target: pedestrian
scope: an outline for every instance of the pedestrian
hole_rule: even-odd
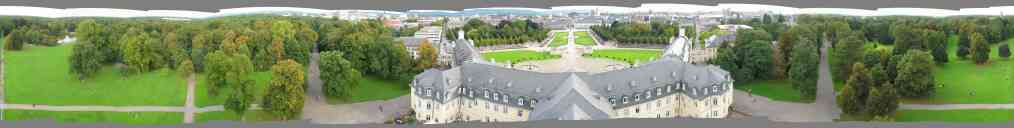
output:
[[[378,105],[378,109],[379,107],[380,112],[384,112],[382,105]]]

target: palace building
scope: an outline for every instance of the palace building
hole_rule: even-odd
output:
[[[454,45],[452,67],[448,69],[429,69],[417,75],[411,83],[411,107],[420,123],[447,123],[459,121],[504,122],[539,120],[595,120],[621,118],[723,118],[728,114],[730,105],[733,101],[733,81],[728,72],[713,65],[702,65],[688,64],[679,57],[666,57],[629,68],[599,73],[573,72],[545,73],[502,67],[483,60],[470,41],[463,39],[457,39]]]

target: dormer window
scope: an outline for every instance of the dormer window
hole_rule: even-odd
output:
[[[658,81],[657,77],[653,76],[651,78],[652,83],[653,82],[658,82]]]
[[[634,99],[634,101],[640,101],[640,98],[641,94],[635,94]]]
[[[509,96],[507,94],[503,94],[505,95],[501,95],[504,97],[502,98],[504,103],[509,103]]]
[[[499,100],[499,93],[493,93],[493,101],[495,101]]]
[[[608,99],[611,105],[615,106],[616,104],[616,99],[614,98],[610,98]]]
[[[519,98],[517,99],[518,105],[523,106],[524,104],[524,98]]]
[[[670,93],[671,93],[673,88],[672,84],[671,86],[670,84],[669,87],[668,85],[666,89],[667,91],[665,92]]]
[[[648,90],[644,92],[644,93],[646,97],[646,99],[649,99],[653,97],[652,92],[651,91],[653,90],[649,89]]]
[[[656,88],[656,94],[657,96],[661,96],[662,94],[662,88]]]
[[[484,94],[483,92],[484,96],[484,98],[489,99],[490,98],[490,94],[489,90],[484,90]]]
[[[430,88],[426,88],[426,93],[425,91],[426,96],[429,96],[427,97],[432,96],[432,89]]]

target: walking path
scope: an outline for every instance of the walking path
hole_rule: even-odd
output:
[[[332,105],[327,103],[322,87],[323,82],[320,78],[319,63],[320,56],[318,52],[312,52],[307,73],[308,79],[307,83],[308,87],[305,97],[302,119],[307,119],[314,123],[329,124],[347,124],[370,123],[383,123],[385,120],[390,119],[402,112],[406,112],[410,110],[410,99],[408,95],[402,96],[391,100],[363,102],[357,103]]]
[[[194,106],[194,102],[195,92],[196,74],[190,73],[192,74],[188,75],[187,82],[187,92],[184,113],[184,123],[188,124],[193,123],[194,115],[195,115],[194,111],[196,108],[195,104]]]
[[[931,104],[900,104],[898,109],[917,110],[951,110],[972,109],[1014,109],[1014,104]]]
[[[767,117],[771,120],[785,122],[831,122],[839,117],[841,111],[836,104],[836,100],[833,88],[833,83],[830,75],[828,60],[828,49],[830,45],[828,41],[824,41],[824,43],[820,49],[820,60],[818,69],[819,77],[817,83],[817,94],[815,103],[801,103],[777,101],[761,96],[755,96],[737,89],[734,93],[734,97],[733,109],[750,115],[757,116]]]

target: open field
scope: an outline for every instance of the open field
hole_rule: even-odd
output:
[[[622,49],[600,49],[594,50],[591,54],[587,54],[583,56],[590,57],[598,57],[612,59],[625,62],[632,64],[636,62],[643,63],[659,58],[661,56],[662,50],[654,49],[631,49],[626,48]]]
[[[597,45],[597,44],[591,36],[589,36],[589,33],[585,31],[580,31],[582,32],[575,32],[575,44],[578,45],[583,45],[590,46]]]
[[[27,47],[22,51],[4,51],[7,60],[5,76],[5,97],[6,103],[29,104],[66,105],[102,105],[117,106],[140,105],[171,106],[182,106],[185,99],[185,80],[173,70],[165,69],[123,77],[122,71],[112,66],[106,66],[97,73],[95,77],[84,81],[77,80],[75,75],[69,73],[69,57],[71,53],[72,44],[53,47]]]
[[[548,46],[549,47],[556,47],[560,46],[565,45],[568,43],[568,32],[556,32],[552,40]]]
[[[411,79],[396,80],[386,80],[378,77],[372,76],[364,76],[359,82],[358,87],[353,88],[351,93],[349,99],[343,100],[328,98],[328,103],[331,104],[352,103],[379,100],[386,100],[395,98],[409,94],[410,89],[408,85],[411,81]]]
[[[936,90],[935,95],[924,99],[906,99],[901,101],[907,103],[924,103],[937,104],[948,103],[985,104],[1008,103],[1014,103],[1014,89],[1011,85],[1012,68],[1014,62],[1008,59],[1000,58],[997,54],[998,49],[997,45],[993,46],[990,55],[990,61],[988,64],[980,65],[975,64],[971,59],[960,59],[955,54],[957,47],[957,36],[952,36],[949,42],[948,46],[950,57],[949,63],[939,64],[935,70],[935,78],[940,85]],[[1009,40],[1003,43],[1009,43],[1014,40]]]
[[[737,84],[734,88],[738,90],[750,92],[754,95],[762,96],[778,101],[798,102],[803,103],[808,103],[813,101],[815,99],[803,99],[799,91],[792,88],[791,82],[784,80],[766,80],[762,81],[754,81],[749,83]]]
[[[487,60],[494,59],[498,63],[505,63],[509,62],[513,63],[517,63],[525,61],[540,60],[560,58],[560,55],[553,55],[548,52],[540,52],[529,50],[511,50],[513,51],[508,51],[492,52],[482,53],[483,59]]]
[[[65,112],[46,111],[30,110],[4,110],[4,120],[43,120],[52,119],[57,122],[62,123],[72,123],[95,124],[118,124],[141,125],[167,125],[182,124],[183,113],[175,112]]]
[[[898,110],[894,116],[896,122],[946,122],[969,123],[996,123],[1014,121],[1014,114],[1014,110],[1001,110],[979,109],[977,110]]]

